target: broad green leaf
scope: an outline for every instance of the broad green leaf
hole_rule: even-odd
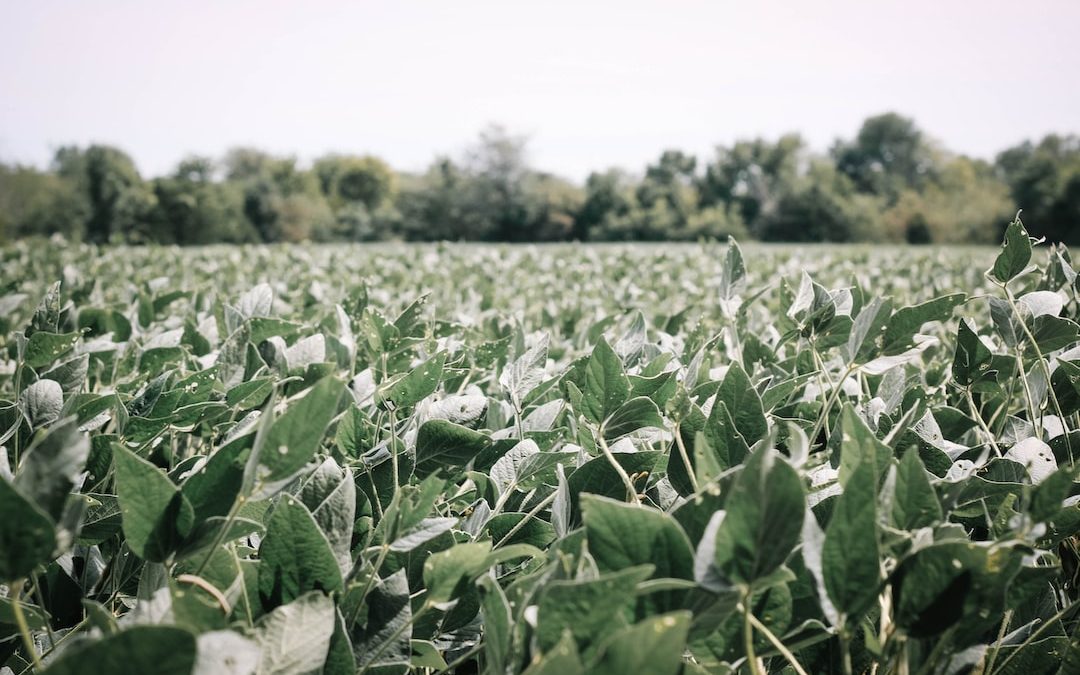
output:
[[[883,353],[887,355],[899,354],[913,345],[912,337],[918,333],[923,325],[932,321],[945,321],[951,316],[954,309],[965,302],[967,297],[965,293],[956,293],[936,298],[920,304],[899,309],[892,316],[887,323],[882,340]]]
[[[285,479],[294,475],[310,461],[321,446],[326,429],[337,412],[339,402],[344,391],[344,386],[337,378],[327,377],[307,391],[302,398],[291,404],[285,412],[274,420],[262,440],[262,446],[257,458],[260,469],[257,476],[266,483]]]
[[[691,619],[691,612],[676,612],[651,617],[637,624],[621,630],[606,641],[596,662],[590,668],[590,672],[599,675],[621,675],[632,672],[649,673],[653,675],[676,675],[680,670]]]
[[[66,501],[80,475],[85,469],[90,450],[90,439],[78,430],[75,418],[71,418],[50,428],[44,436],[38,438],[25,453],[14,481],[16,488],[49,514],[55,520],[59,520]]]
[[[582,491],[617,499],[626,499],[626,489],[620,477],[605,457],[597,457],[578,467],[568,478],[567,483],[570,499],[571,518],[576,521],[579,510],[579,499]],[[618,452],[613,454],[616,461],[630,477],[636,476],[635,485],[640,491],[647,484],[649,477],[659,461],[664,457],[663,453],[647,451],[643,452],[626,453]]]
[[[521,354],[501,372],[499,379],[499,383],[509,396],[513,405],[520,410],[523,402],[530,392],[538,386],[544,377],[544,367],[548,358],[549,337],[545,334],[536,345]]]
[[[876,467],[877,475],[881,476],[888,467],[892,454],[891,449],[876,437],[850,403],[845,403],[842,409],[839,421],[833,431],[833,438],[830,443],[835,451],[839,450],[839,482],[845,486],[853,473],[860,465],[867,462]]]
[[[344,583],[338,563],[327,539],[306,507],[290,495],[286,495],[275,507],[259,550],[259,593],[267,609],[291,602],[305,593],[316,590],[328,593],[341,590]]]
[[[643,508],[600,496],[585,494],[581,500],[583,519],[590,550],[601,572],[616,571],[639,565],[650,564],[655,566],[653,578],[670,578],[693,579],[693,551],[689,541],[679,525],[671,516],[651,508]]]
[[[47,675],[114,675],[118,673],[153,673],[157,675],[188,675],[193,672],[196,661],[196,637],[189,632],[178,627],[145,625],[131,627],[106,637],[77,644],[70,649],[65,650],[41,672]]]
[[[916,448],[911,448],[904,455],[898,466],[892,503],[892,522],[898,528],[904,530],[913,530],[924,527],[930,527],[940,522],[944,516],[941,504],[930,482],[928,474]]]
[[[1002,245],[999,253],[989,273],[999,282],[1004,284],[1009,282],[1023,271],[1030,261],[1032,254],[1032,242],[1020,219],[1018,217],[1007,226]]]
[[[197,639],[197,656],[192,675],[248,675],[254,672],[259,665],[260,655],[259,644],[235,631],[227,630],[204,632]]]
[[[564,631],[569,630],[579,645],[583,647],[612,633],[628,623],[622,611],[634,602],[634,588],[640,582],[652,576],[653,568],[649,565],[630,568],[607,574],[588,580],[558,580],[547,583],[541,592],[538,602],[536,636],[541,650],[548,651],[559,643]]]
[[[77,332],[62,334],[47,332],[35,332],[27,341],[25,356],[25,364],[36,369],[48,365],[72,349],[79,339],[81,334]]]
[[[0,580],[11,581],[27,576],[37,565],[47,563],[56,544],[56,534],[54,526],[49,517],[25,498],[5,479],[0,477],[0,530]]]
[[[647,427],[663,428],[663,421],[656,403],[651,399],[643,396],[629,399],[624,403],[604,421],[602,431],[605,438],[609,440],[613,440]]]
[[[392,410],[398,410],[412,406],[436,391],[441,380],[446,356],[445,352],[440,352],[419,365],[408,373],[383,385],[379,390],[378,395],[379,400],[387,407]]]
[[[152,562],[163,562],[175,551],[194,523],[194,510],[177,487],[162,470],[136,455],[118,443],[113,448],[113,459],[116,475],[117,495],[122,516],[123,531],[128,545],[139,557]]]
[[[512,647],[514,625],[510,606],[505,594],[497,581],[490,577],[482,577],[478,582],[484,592],[482,602],[482,613],[484,629],[484,654],[491,672],[505,673]]]
[[[261,657],[257,671],[260,674],[287,675],[316,672],[324,665],[335,628],[336,614],[334,601],[317,591],[303,595],[290,603],[276,608],[260,620],[256,626],[254,636],[260,647]]]
[[[725,503],[726,513],[716,533],[713,561],[718,571],[733,583],[749,586],[775,572],[786,560],[798,542],[806,506],[806,498],[803,483],[797,472],[771,449],[762,448],[751,454],[732,486]]]
[[[421,425],[416,438],[416,469],[423,474],[442,468],[463,467],[492,444],[489,436],[446,420],[430,420]]]
[[[748,376],[739,363],[735,362],[729,368],[717,393],[717,401],[725,404],[739,434],[751,445],[768,434],[768,426],[761,401]]]
[[[822,554],[825,587],[835,607],[846,616],[856,621],[876,600],[880,586],[881,566],[877,526],[877,481],[876,468],[872,462],[863,462],[851,475],[835,504],[826,530]]]
[[[423,573],[424,583],[427,590],[425,601],[429,604],[439,604],[455,598],[464,590],[464,585],[486,570],[486,561],[491,548],[491,542],[459,544],[447,550],[430,556],[423,565]]]
[[[411,624],[413,616],[410,604],[408,583],[404,568],[380,581],[367,597],[367,623],[354,643],[357,663],[359,667],[382,666],[393,666],[411,663]]]
[[[982,377],[988,374],[990,369],[992,353],[982,342],[966,318],[960,320],[952,369],[952,374],[955,381],[962,386],[969,386]]]
[[[586,671],[581,661],[575,641],[568,629],[553,647],[535,655],[523,675],[585,675]]]
[[[576,411],[598,426],[612,416],[629,397],[630,389],[629,381],[618,356],[602,336],[597,342],[586,364],[584,382],[582,389],[581,409]]]
[[[1006,586],[1019,569],[1020,559],[1013,552],[1002,548],[991,549],[984,545],[963,541],[939,543],[920,549],[900,563],[892,576],[892,596],[896,624],[914,638],[928,638],[939,634],[960,623],[964,631],[978,634],[981,628],[990,628],[1000,617],[1003,610]]]

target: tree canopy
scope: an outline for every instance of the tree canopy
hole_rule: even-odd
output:
[[[991,161],[951,153],[923,132],[912,119],[891,112],[866,119],[852,139],[838,139],[826,154],[814,152],[799,134],[739,140],[700,158],[676,149],[665,150],[639,173],[612,168],[592,172],[581,185],[531,166],[527,139],[495,124],[483,130],[473,144],[458,157],[437,157],[423,173],[395,172],[384,160],[370,155],[328,154],[308,164],[252,148],[234,148],[220,158],[192,156],[182,160],[170,174],[151,178],[141,176],[133,160],[121,149],[104,145],[60,147],[46,170],[0,162],[0,239],[59,234],[77,241],[194,245],[207,243],[408,240],[549,241],[681,241],[734,236],[772,241],[871,241],[973,243],[997,241],[1010,217],[1021,207],[1032,234],[1070,243],[1080,242],[1080,137],[1051,135],[1006,149]]]

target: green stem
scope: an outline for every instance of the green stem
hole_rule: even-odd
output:
[[[389,648],[406,629],[410,627],[432,607],[428,604],[424,604],[416,613],[411,614],[409,620],[400,625],[379,647],[371,657],[366,665],[358,671],[357,675],[362,675],[369,670],[370,667],[377,665],[378,658]]]
[[[1049,396],[1055,412],[1062,425],[1066,444],[1070,457],[1070,462],[1074,462],[1069,430],[1065,426],[1066,420],[1052,386],[1050,385],[1051,375],[1047,361],[1032,333],[1021,315],[1012,295],[1006,284],[1002,286],[1006,297],[1026,336],[1034,350],[1045,377]]]
[[[750,607],[750,593],[748,592],[743,601],[744,626],[743,635],[743,644],[748,667],[751,675],[764,675],[761,669],[757,659],[753,644],[753,632],[752,615]]]
[[[799,663],[794,655],[771,630],[748,611],[747,614],[748,619],[752,626],[763,634],[766,638],[788,662],[798,675],[808,675]]]
[[[984,674],[993,672],[993,666],[1000,652],[1001,647],[1001,643],[1005,636],[1013,615],[1013,610],[1010,609],[1005,612],[1001,626],[996,640],[993,645],[983,670]]]
[[[11,597],[11,604],[14,617],[25,647],[33,664],[34,670],[39,670],[43,667],[22,607],[21,598],[23,586],[27,583],[25,579],[18,579],[9,586]]]
[[[597,433],[597,440],[605,457],[621,479],[627,491],[628,496],[634,504],[639,505],[640,501],[638,494],[629,476],[624,469],[618,462],[603,438],[604,427],[602,425]]]
[[[496,548],[502,545],[521,529],[522,529],[527,522],[554,501],[558,491],[554,491],[542,500],[511,528],[492,548]]]
[[[856,368],[853,364],[848,366],[841,378],[837,386],[833,388],[832,393],[814,426],[812,433],[809,437],[809,441],[812,445],[820,433],[823,425],[831,409],[835,404],[841,392],[844,382]]]
[[[692,487],[692,491],[696,493],[698,490],[698,486],[694,468],[691,464],[685,444],[682,439],[681,430],[681,424],[675,428],[674,436],[677,448],[685,468]]]
[[[843,675],[853,675],[853,670],[850,646],[850,637],[848,634],[846,624],[846,617],[841,616],[841,628],[838,635],[841,652],[841,665]]]
[[[1022,652],[1025,647],[1033,642],[1039,637],[1048,629],[1068,613],[1080,605],[1080,600],[1076,600],[1071,603],[1062,609],[1049,619],[1042,624],[1038,629],[1033,632],[1014,650],[1005,659],[998,668],[996,672],[1002,672],[1015,656]],[[986,670],[987,675],[994,675],[988,670]]]
[[[215,536],[214,541],[207,554],[194,573],[195,576],[200,576],[210,561],[213,555],[222,543],[239,511],[246,502],[248,498],[246,494],[241,494],[234,502],[226,518],[224,525]],[[257,492],[258,486],[253,489],[253,492]]]
[[[483,649],[483,642],[480,642],[472,647],[460,656],[455,659],[447,665],[447,667],[438,671],[441,673],[451,672],[456,668]]]
[[[349,629],[356,622],[365,597],[371,589],[373,581],[378,578],[378,571],[388,554],[389,550],[389,543],[384,543],[381,547],[371,574],[365,582],[359,600],[346,625]]]
[[[970,387],[966,387],[964,391],[969,408],[976,421],[986,434],[993,449],[999,458],[1002,454],[1000,449],[997,445],[993,434],[984,420],[981,413],[977,408],[973,399]]]

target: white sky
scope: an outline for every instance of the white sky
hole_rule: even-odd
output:
[[[247,144],[308,159],[327,151],[375,153],[402,170],[420,170],[438,153],[458,153],[488,121],[530,136],[531,157],[535,166],[581,180],[590,170],[616,165],[638,170],[669,146],[701,154],[738,138],[800,130],[821,151],[837,136],[851,137],[864,117],[891,109],[907,114],[951,149],[984,157],[1021,140],[1053,131],[1080,132],[1080,0],[981,0],[649,1],[421,1],[121,0],[98,1],[0,0],[0,158],[44,165],[60,143],[114,143],[131,153],[145,174],[163,174],[188,152],[217,155],[232,145]]]

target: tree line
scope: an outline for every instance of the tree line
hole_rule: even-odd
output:
[[[867,118],[852,140],[838,139],[826,153],[813,152],[799,134],[739,141],[701,157],[669,149],[637,174],[614,168],[590,174],[583,186],[529,166],[526,139],[497,126],[488,127],[461,157],[439,157],[421,174],[396,172],[378,157],[330,154],[304,166],[294,157],[275,156],[252,148],[235,148],[220,158],[186,157],[169,175],[145,179],[125,152],[109,145],[59,148],[47,170],[0,162],[0,240],[60,234],[69,239],[97,243],[154,243],[188,245],[215,243],[408,240],[539,241],[688,241],[733,236],[766,241],[833,242],[988,243],[998,241],[1005,223],[1021,207],[1031,232],[1055,241],[1080,242],[1080,137],[1053,135],[1004,150],[992,162],[952,153],[925,135],[910,118],[890,113]]]

